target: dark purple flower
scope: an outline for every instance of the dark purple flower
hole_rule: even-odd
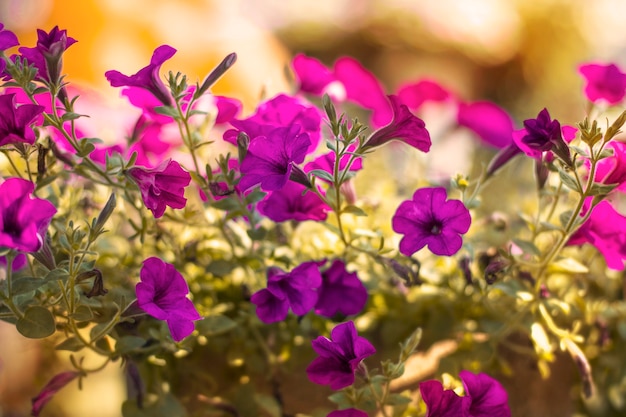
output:
[[[41,412],[44,406],[53,398],[56,393],[80,375],[80,373],[73,371],[66,371],[54,376],[32,400],[32,404],[31,415],[37,417]]]
[[[350,273],[346,269],[345,263],[338,259],[333,262],[329,268],[322,273],[322,283],[318,291],[318,300],[315,306],[315,313],[330,318],[340,313],[346,316],[356,314],[362,311],[367,301],[368,295],[367,290],[355,272]]]
[[[327,417],[368,417],[368,414],[360,410],[353,408],[347,408],[349,409],[337,410],[333,411],[328,414]]]
[[[514,132],[513,137],[517,146],[529,156],[537,158],[541,156],[543,152],[552,151],[567,163],[571,165],[571,159],[569,149],[563,137],[561,126],[558,120],[552,120],[548,111],[544,108],[538,115],[536,119],[528,119],[524,121],[524,125],[525,129]]]
[[[471,400],[468,396],[460,397],[452,390],[444,390],[442,383],[436,380],[428,380],[420,383],[419,387],[422,398],[427,406],[427,417],[469,417],[469,409]]]
[[[307,375],[312,382],[322,385],[329,385],[331,389],[338,390],[353,384],[355,379],[355,372],[365,358],[373,355],[376,351],[372,344],[364,337],[358,336],[355,326],[352,320],[338,325],[332,330],[330,339],[321,336],[312,341],[312,347],[319,356],[306,369]]]
[[[591,102],[605,101],[612,105],[621,102],[626,94],[626,74],[621,71],[615,64],[587,64],[579,66],[579,73],[586,79],[586,85],[584,89],[585,94]]]
[[[319,271],[317,262],[304,262],[290,272],[286,272],[276,267],[269,268],[267,272],[267,288],[261,290],[252,295],[251,302],[257,306],[256,312],[259,319],[265,323],[271,323],[283,320],[287,317],[290,308],[297,315],[303,315],[309,312],[317,301],[317,289],[321,284],[321,275]]]
[[[24,252],[36,252],[41,248],[49,223],[57,210],[52,203],[43,199],[30,197],[35,187],[32,182],[19,178],[9,178],[0,185],[0,246]]]
[[[16,35],[12,32],[8,30],[4,29],[4,25],[0,22],[0,51],[3,51],[17,45],[19,45],[19,41]]]
[[[400,252],[409,257],[427,245],[430,251],[437,255],[450,256],[458,252],[462,245],[461,235],[468,231],[471,223],[470,213],[460,200],[446,200],[447,194],[443,187],[418,189],[414,194],[412,199],[401,203],[392,219],[392,226],[394,231],[405,235],[402,239],[399,246]]]
[[[155,218],[160,218],[164,213],[167,206],[176,209],[181,209],[185,207],[187,199],[184,196],[184,190],[191,180],[190,174],[186,171],[175,161],[168,159],[155,168],[147,168],[137,166],[129,169],[128,173],[139,187],[146,207],[152,211]]]
[[[309,134],[300,132],[300,125],[292,125],[288,127],[273,128],[266,136],[259,136],[250,143],[247,154],[242,163],[241,168],[242,177],[238,185],[242,191],[260,183],[263,190],[268,191],[274,191],[283,187],[289,179],[293,169],[292,163],[303,163],[310,143]]]
[[[37,68],[37,76],[39,79],[54,83],[58,82],[61,74],[62,62],[62,55],[70,46],[77,42],[74,38],[68,37],[66,30],[61,30],[56,26],[48,33],[40,29],[37,30],[38,38],[36,46],[32,48],[24,47],[18,48],[21,55]]]
[[[16,107],[15,102],[15,94],[5,94],[0,96],[0,146],[11,144],[22,143],[34,144],[36,138],[31,125],[35,122],[39,115],[43,113],[45,107],[32,104],[23,104]]]
[[[169,92],[160,78],[159,73],[162,64],[176,53],[177,50],[167,45],[162,45],[157,48],[153,54],[149,65],[143,68],[138,72],[131,76],[124,75],[117,71],[113,70],[107,71],[105,75],[112,87],[120,87],[124,86],[135,87],[139,87],[147,90],[153,94],[160,102],[167,106],[172,104],[172,100]]]
[[[136,286],[136,293],[138,306],[151,316],[157,319],[166,321],[174,341],[180,341],[192,333],[194,329],[193,321],[198,320],[202,318],[191,301],[187,297],[189,290],[185,280],[172,264],[167,263],[156,257],[152,257],[145,260],[140,271],[140,281]]]
[[[260,213],[276,222],[282,222],[290,220],[303,221],[309,220],[320,221],[325,220],[330,207],[323,202],[318,195],[313,192],[307,192],[303,195],[306,188],[302,185],[289,180],[284,187],[278,190],[269,193],[265,199],[258,203],[257,207]]]
[[[483,101],[484,102],[460,103],[458,108],[457,119],[458,124],[471,130],[481,139],[488,144],[497,148],[504,148],[511,144],[513,140],[513,135],[514,124],[512,119],[508,113],[494,103]]]
[[[424,152],[428,152],[430,148],[431,144],[430,136],[428,131],[425,127],[425,123],[411,112],[406,105],[402,104],[397,96],[390,95],[389,99],[392,105],[393,113],[393,119],[390,124],[373,132],[366,142],[364,147],[369,148],[380,146],[392,140],[396,139]]]

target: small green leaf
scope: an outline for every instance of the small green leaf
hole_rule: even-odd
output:
[[[64,350],[73,352],[77,352],[84,348],[85,346],[78,338],[74,337],[70,337],[59,344],[54,348],[57,350]]]
[[[516,238],[512,239],[513,243],[521,249],[524,253],[538,256],[542,253],[541,252],[532,242],[520,239]]]
[[[154,108],[154,111],[158,114],[169,116],[175,119],[178,118],[179,115],[177,111],[174,107],[168,106],[158,106]]]
[[[548,272],[558,272],[574,274],[584,274],[589,272],[587,267],[576,260],[572,258],[564,258],[550,264],[548,268]]]
[[[46,308],[38,306],[32,306],[25,310],[24,316],[17,321],[16,328],[23,336],[35,339],[48,337],[55,332],[55,319],[51,312]]]
[[[72,314],[72,318],[76,321],[80,322],[83,321],[88,321],[92,319],[93,317],[93,313],[90,308],[86,305],[79,305],[76,309],[74,313]]]
[[[27,293],[35,290],[48,282],[44,279],[35,277],[23,277],[13,280],[12,285],[12,295],[17,295]]]
[[[262,200],[267,194],[259,189],[256,189],[246,196],[245,200],[246,204],[253,204]]]
[[[600,195],[605,195],[612,191],[620,184],[617,183],[613,184],[609,184],[593,183],[589,190],[588,189],[587,194],[591,196]]]
[[[387,405],[391,405],[395,406],[400,405],[405,405],[411,403],[412,399],[408,397],[401,394],[389,394],[387,398],[386,403]]]
[[[560,169],[559,172],[559,176],[563,184],[570,189],[574,191],[580,191],[579,185],[575,179],[564,171]]]
[[[228,317],[223,315],[213,315],[207,317],[200,321],[196,323],[196,328],[200,334],[207,336],[213,336],[225,333],[230,331],[237,327],[237,323]]]
[[[327,181],[333,184],[334,180],[334,179],[332,174],[324,170],[318,169],[316,169],[311,171],[308,173],[316,177]]]
[[[121,355],[129,353],[145,345],[146,340],[140,337],[134,336],[125,336],[116,341],[115,349],[116,353]]]
[[[348,205],[342,209],[342,213],[348,213],[352,214],[356,216],[367,216],[367,214],[365,211],[358,207],[353,205]]]

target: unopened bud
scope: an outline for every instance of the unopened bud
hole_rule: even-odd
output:
[[[619,133],[621,128],[626,122],[626,109],[620,115],[608,128],[604,136],[604,141],[605,143],[610,140]]]

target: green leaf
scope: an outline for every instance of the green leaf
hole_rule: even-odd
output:
[[[263,410],[271,417],[280,417],[282,416],[280,404],[276,400],[276,399],[268,395],[260,394],[256,394],[254,397],[255,401],[259,406]]]
[[[207,336],[213,336],[225,333],[231,331],[237,327],[237,323],[228,317],[223,315],[213,315],[207,317],[200,321],[196,323],[196,328],[200,334]]]
[[[118,340],[115,346],[115,350],[118,354],[122,355],[133,351],[145,345],[146,340],[140,337],[136,336],[124,336]]]
[[[592,196],[599,195],[605,195],[612,191],[620,184],[614,183],[616,184],[607,184],[595,183],[595,181],[587,192],[587,194]]]
[[[571,176],[567,174],[564,170],[559,169],[559,176],[563,184],[570,189],[574,191],[580,191],[579,185],[578,184],[576,180]]]
[[[262,240],[266,235],[266,230],[264,227],[260,227],[256,229],[249,229],[246,231],[249,237],[253,240]]]
[[[358,207],[353,205],[348,205],[342,209],[342,213],[350,213],[356,216],[367,216],[367,214],[365,211]]]
[[[344,391],[340,391],[334,393],[328,397],[329,400],[337,404],[339,409],[341,409],[350,408],[354,406],[353,402],[351,400],[348,396]]]
[[[212,207],[213,207],[219,210],[230,211],[239,209],[239,202],[232,198],[227,197],[220,200],[216,201],[212,203]]]
[[[35,290],[48,282],[44,279],[35,277],[23,277],[13,280],[12,285],[12,295],[17,295],[27,293]]]
[[[386,404],[389,405],[395,406],[400,405],[404,405],[409,404],[412,400],[408,397],[401,394],[389,394],[386,400]]]
[[[64,350],[73,352],[77,352],[84,348],[85,346],[78,338],[74,337],[70,337],[59,344],[54,348],[57,350]]]
[[[574,274],[582,274],[590,272],[587,267],[576,260],[572,258],[565,258],[551,263],[548,267],[548,272],[558,272]]]
[[[267,194],[259,189],[256,189],[246,196],[245,200],[246,204],[253,204],[262,200]]]
[[[177,111],[174,107],[168,106],[158,106],[154,108],[154,111],[158,114],[169,116],[175,119],[176,119],[180,116],[179,115]]]
[[[90,308],[86,305],[79,305],[76,309],[74,313],[72,314],[72,318],[76,321],[80,322],[83,321],[87,321],[91,320],[94,316],[93,313]]]
[[[514,244],[520,248],[524,253],[539,256],[541,255],[541,252],[532,242],[520,239],[514,238],[512,240]]]
[[[77,119],[81,117],[88,117],[90,116],[75,113],[73,112],[66,112],[61,116],[61,120],[64,122]]]
[[[17,321],[16,328],[23,336],[35,339],[48,337],[55,332],[55,319],[51,312],[46,308],[38,306],[31,306],[25,310],[24,316]]]
[[[334,179],[332,174],[324,170],[318,169],[316,169],[311,171],[308,173],[316,177],[327,181],[333,184],[334,180]]]

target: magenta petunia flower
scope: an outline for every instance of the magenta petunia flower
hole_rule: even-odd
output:
[[[292,61],[292,65],[296,78],[298,82],[300,91],[317,95],[321,95],[325,93],[325,88],[330,84],[335,81],[335,77],[329,69],[317,59],[301,54],[297,54]]]
[[[337,410],[333,411],[328,414],[327,417],[368,417],[368,414],[360,410],[353,408],[347,408],[349,409]]]
[[[192,333],[194,329],[193,321],[198,320],[202,318],[191,301],[187,297],[189,290],[185,280],[172,264],[167,263],[156,257],[150,257],[144,261],[140,273],[140,281],[136,286],[137,305],[151,316],[157,319],[166,321],[174,341],[180,341]]]
[[[621,102],[626,94],[626,74],[621,71],[614,63],[609,64],[586,64],[579,67],[579,73],[586,79],[586,84],[584,92],[588,99],[593,102],[605,101],[612,105]]]
[[[36,46],[32,48],[24,47],[19,48],[20,54],[37,68],[37,77],[42,80],[55,83],[58,81],[61,75],[62,61],[62,55],[70,46],[77,42],[74,38],[68,37],[66,30],[61,30],[56,26],[48,33],[40,29],[37,30],[38,38]]]
[[[303,195],[306,188],[302,185],[289,180],[284,187],[268,194],[265,199],[258,203],[257,207],[260,213],[276,222],[282,222],[290,220],[303,221],[309,220],[320,221],[325,220],[327,216],[327,212],[331,210],[315,192],[307,192]]]
[[[393,111],[393,119],[390,124],[373,132],[366,142],[364,147],[369,148],[380,146],[394,139],[399,140],[423,152],[429,152],[431,143],[429,132],[425,127],[425,123],[419,118],[412,114],[406,105],[402,104],[397,96],[390,95],[389,99],[392,105]]]
[[[486,143],[497,148],[505,148],[513,142],[513,135],[514,124],[512,118],[505,110],[493,103],[484,101],[469,103],[460,103],[458,108],[457,119],[458,124],[471,130],[482,140]]]
[[[5,94],[0,96],[0,146],[11,144],[22,143],[34,144],[36,137],[31,125],[36,122],[38,118],[44,111],[44,107],[32,104],[23,104],[16,107],[15,102],[15,94]]]
[[[451,256],[460,250],[462,243],[461,235],[468,231],[471,223],[471,217],[468,209],[458,200],[446,200],[447,194],[443,187],[418,189],[414,194],[412,199],[401,203],[392,219],[392,226],[394,231],[405,235],[401,240],[399,248],[404,255],[409,256],[426,246],[433,253],[437,255]]]
[[[401,103],[406,105],[410,109],[414,111],[418,110],[425,102],[431,101],[438,102],[445,101],[452,97],[452,93],[447,90],[435,81],[425,79],[417,82],[401,86],[398,90],[398,96]]]
[[[256,312],[259,319],[265,323],[271,323],[284,320],[287,316],[290,308],[297,315],[303,315],[309,312],[317,301],[317,289],[321,284],[321,275],[319,271],[317,262],[304,262],[290,272],[286,272],[276,267],[269,268],[267,272],[267,288],[258,291],[252,295],[251,302],[257,306]]]
[[[41,248],[49,224],[52,218],[57,211],[53,204],[46,200],[38,198],[32,198],[31,194],[34,190],[34,183],[20,178],[9,178],[0,185],[0,247],[8,248],[24,252],[36,252]]]
[[[318,291],[318,300],[315,306],[315,310],[316,314],[331,318],[339,313],[346,316],[356,314],[362,311],[367,301],[368,295],[367,290],[355,272],[347,272],[345,263],[338,259],[333,262],[329,268],[322,272],[322,283]]]
[[[420,383],[419,387],[421,396],[427,407],[427,417],[469,417],[469,409],[471,400],[468,396],[460,397],[452,390],[444,390],[442,383],[436,380],[428,380]]]
[[[312,382],[322,385],[329,385],[331,389],[338,390],[353,384],[355,379],[355,373],[363,360],[376,352],[375,347],[365,338],[358,335],[353,321],[349,321],[338,325],[332,330],[330,339],[321,336],[312,341],[312,347],[319,356],[306,369],[307,375]]]
[[[187,199],[184,196],[184,190],[191,180],[190,174],[186,171],[175,161],[168,159],[155,168],[150,169],[138,166],[129,169],[128,173],[138,186],[141,192],[144,203],[148,209],[152,211],[155,218],[160,218],[164,214],[166,206],[176,209],[181,209],[185,207]]]
[[[167,45],[162,45],[157,48],[153,54],[149,65],[145,67],[135,74],[131,76],[124,75],[117,71],[113,70],[107,71],[105,75],[107,79],[113,87],[121,87],[125,86],[134,87],[139,87],[147,90],[153,94],[160,102],[167,106],[172,104],[172,99],[168,90],[160,78],[159,73],[162,64],[169,59],[176,53],[177,50]]]
[[[19,45],[19,41],[16,35],[12,32],[8,30],[4,29],[4,25],[0,22],[0,51],[3,51],[12,47]]]
[[[273,128],[266,136],[260,136],[251,141],[247,154],[242,162],[241,169],[242,177],[238,185],[242,191],[260,183],[263,190],[268,191],[278,190],[286,184],[290,177],[293,168],[292,163],[303,163],[310,143],[309,134],[300,132],[300,125],[292,125],[288,127]]]
[[[626,191],[626,144],[618,141],[611,141],[605,146],[608,148],[613,150],[613,155],[603,159],[598,162],[596,170],[596,175],[595,180],[604,184],[621,184],[616,188],[621,191]]]
[[[31,415],[37,417],[41,412],[44,406],[53,398],[56,393],[80,375],[80,373],[73,371],[66,371],[54,376],[32,400]]]

